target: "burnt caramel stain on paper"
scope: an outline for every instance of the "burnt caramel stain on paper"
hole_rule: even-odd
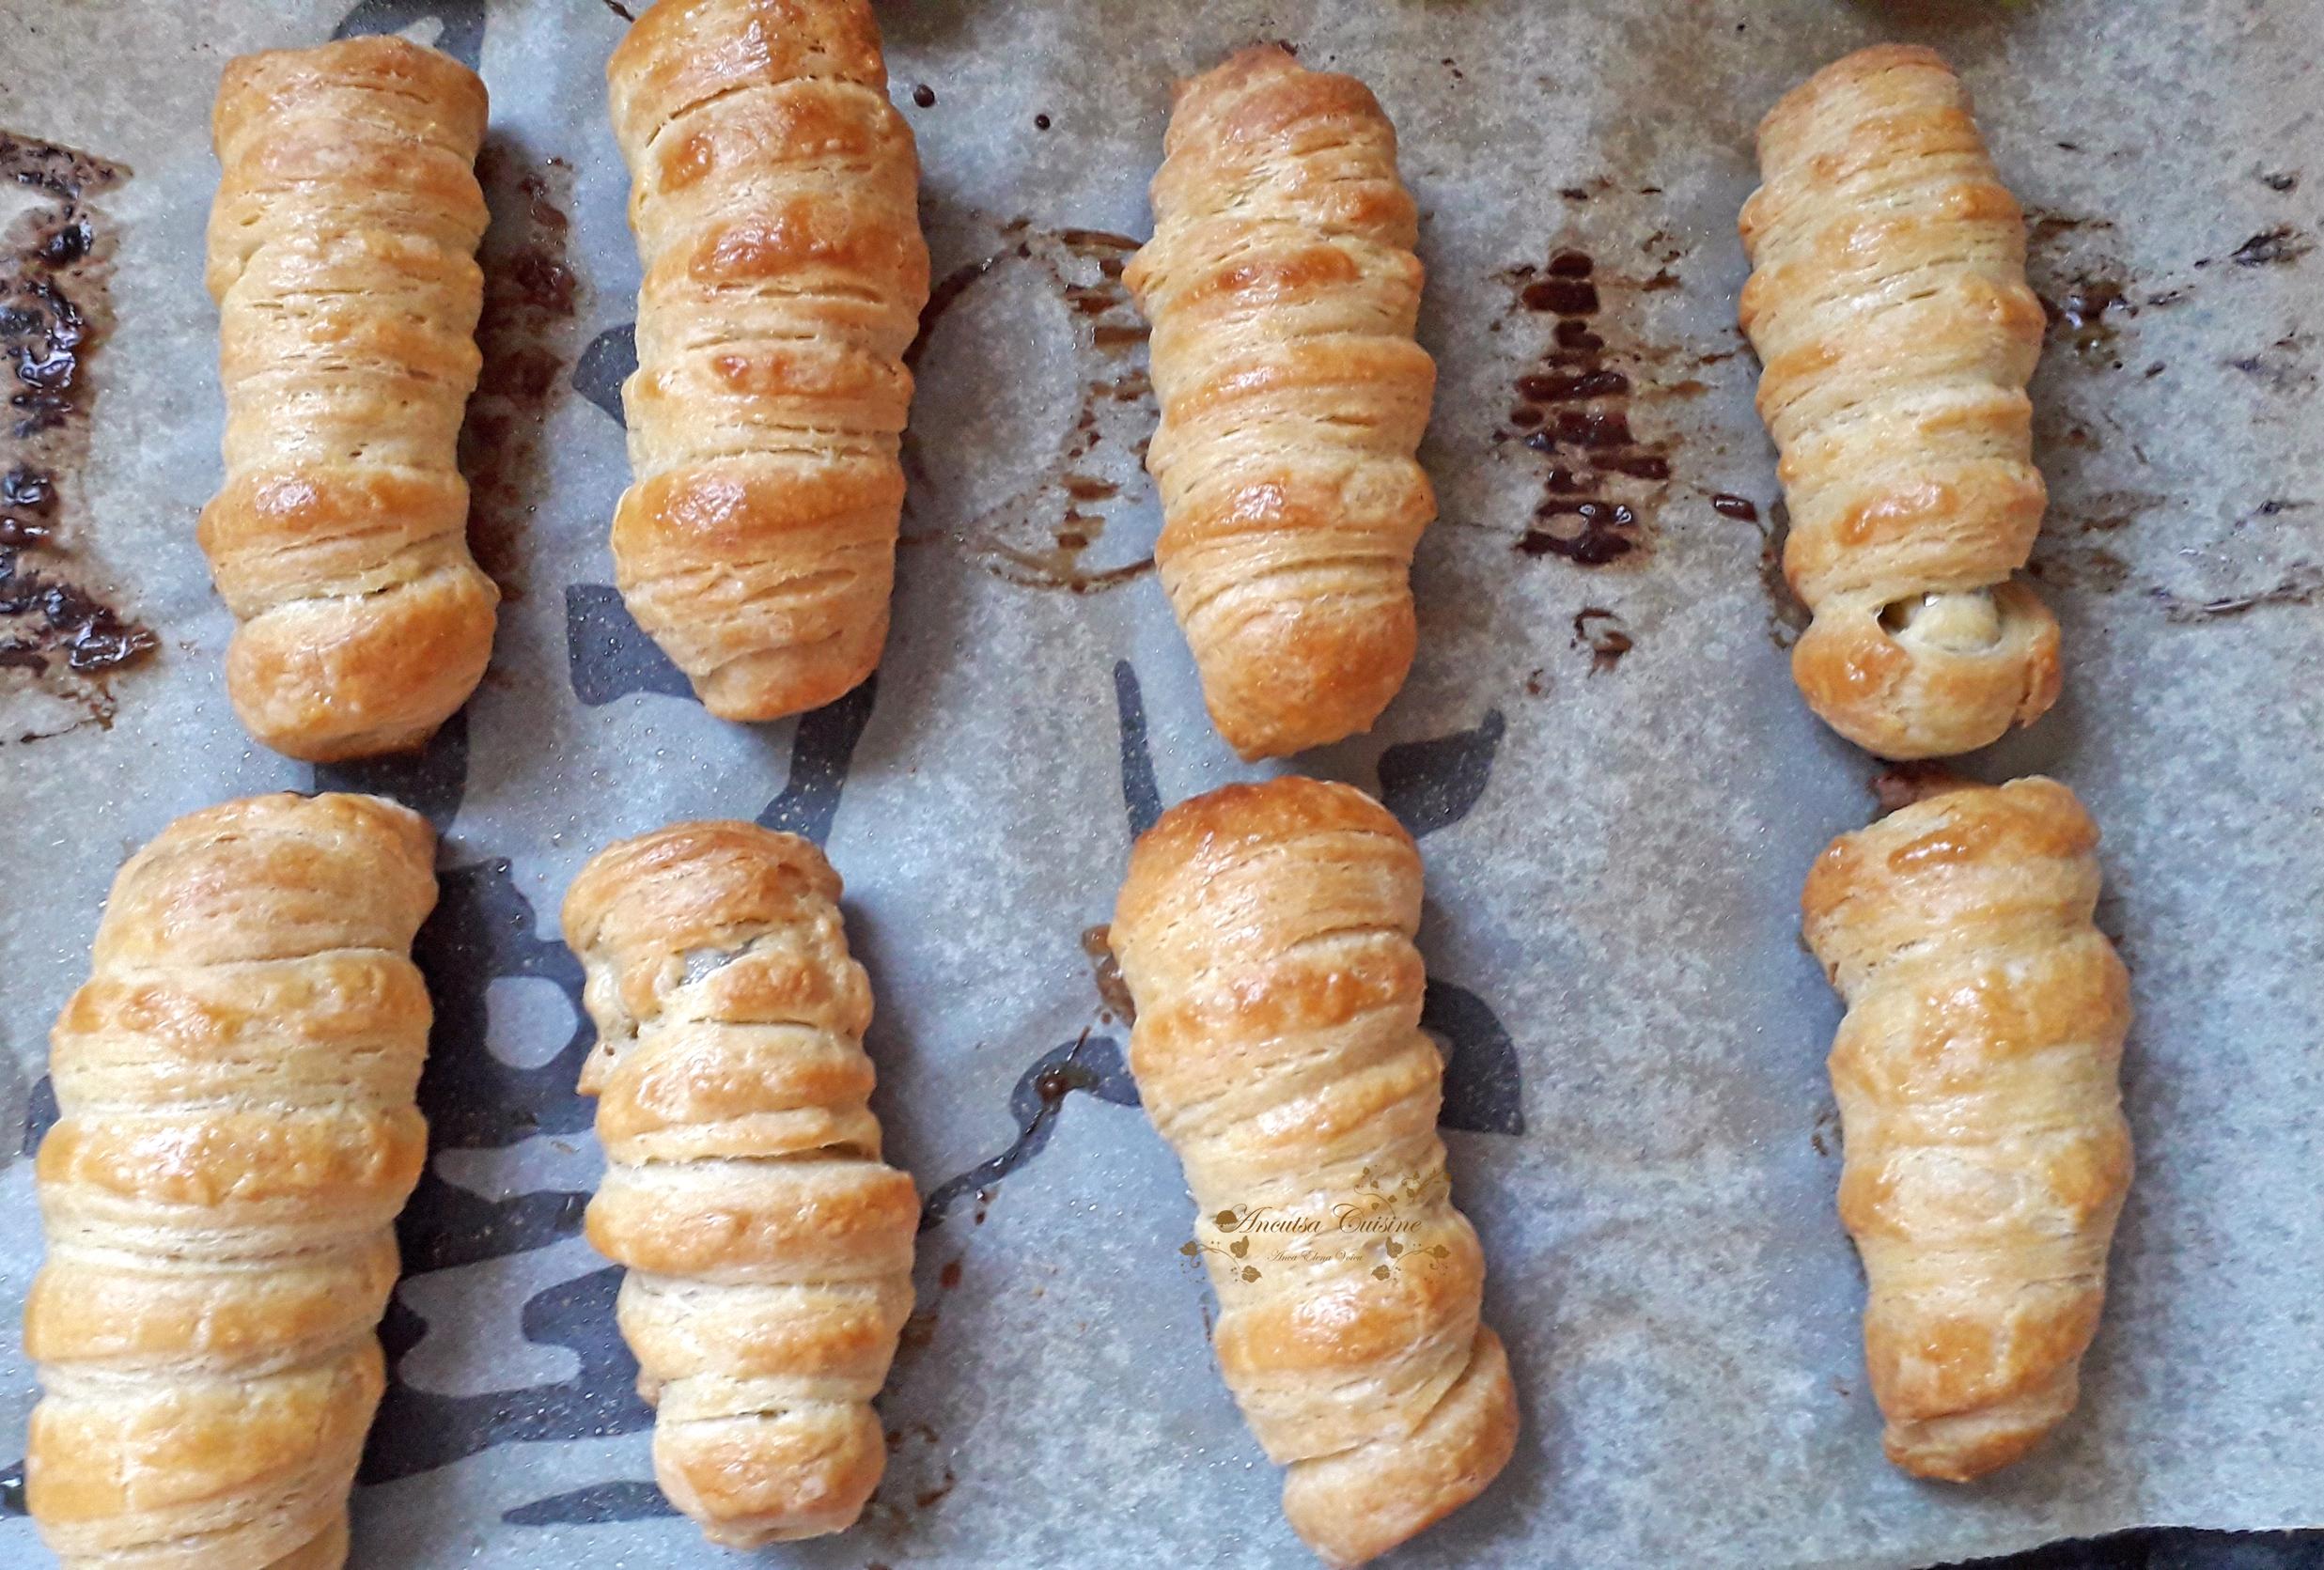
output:
[[[1614,670],[1624,656],[1635,646],[1633,637],[1617,612],[1602,607],[1586,605],[1572,617],[1573,647],[1589,651],[1591,675],[1606,674]]]
[[[1556,556],[1588,568],[1630,559],[1648,544],[1651,513],[1668,492],[1671,442],[1643,439],[1631,428],[1631,412],[1639,396],[1667,390],[1637,385],[1649,356],[1612,347],[1604,330],[1608,294],[1630,295],[1676,287],[1669,252],[1647,278],[1612,274],[1584,251],[1568,248],[1555,251],[1543,265],[1522,264],[1503,272],[1521,312],[1553,319],[1548,344],[1514,382],[1514,403],[1495,439],[1538,456],[1546,464],[1541,497],[1515,548],[1526,556]]]
[[[2031,206],[2025,208],[2028,281],[2044,311],[2051,345],[2069,348],[2081,363],[2102,368],[2122,369],[2121,330],[2140,308],[2127,267],[2112,254],[2107,237],[2117,232],[2113,221],[2105,218]],[[2175,304],[2180,296],[2156,297],[2155,304]]]
[[[1874,775],[1867,785],[1876,802],[1876,819],[1942,794],[1968,787],[1969,783],[1955,774],[1945,760],[1916,760],[1892,764]]]
[[[2122,368],[2115,347],[2119,333],[2119,319],[2136,313],[2128,297],[2128,284],[2117,277],[2085,276],[2069,280],[2055,301],[2043,296],[2044,312],[2053,331],[2085,359],[2107,361],[2113,369]]]
[[[1788,505],[1780,498],[1763,509],[1745,498],[1723,492],[1711,498],[1712,507],[1722,516],[1750,524],[1757,534],[1756,570],[1766,606],[1766,631],[1770,643],[1778,651],[1789,651],[1809,624],[1812,615],[1791,588],[1783,566],[1789,525]]]
[[[1811,1129],[1810,1144],[1818,1156],[1829,1158],[1836,1156],[1841,1152],[1841,1131],[1840,1115],[1836,1104],[1827,1103],[1817,1111]]]
[[[2113,370],[2123,370],[2129,362],[2122,346],[2123,332],[2144,312],[2179,306],[2194,294],[2194,281],[2182,275],[2141,285],[2113,251],[2109,239],[2118,227],[2111,219],[2027,207],[2027,275],[2048,319],[2050,341],[2070,348],[2082,363]],[[2191,263],[2197,273],[2222,264],[2242,270],[2294,266],[2315,252],[2317,237],[2291,223],[2279,223],[2254,232],[2222,256],[2207,256]],[[2140,374],[2151,378],[2167,368],[2161,362],[2146,363]],[[2297,190],[2298,179],[2292,175],[2288,185],[2277,186],[2269,176],[2262,179],[2276,191]]]
[[[1110,925],[1101,924],[1085,928],[1080,938],[1081,948],[1091,964],[1093,982],[1100,1005],[1100,1021],[1104,1023],[1134,1023],[1136,1012],[1134,1001],[1121,973],[1117,959],[1110,945]]]
[[[2232,252],[2228,258],[2233,264],[2242,267],[2285,266],[2296,263],[2314,252],[2316,244],[2315,237],[2288,224],[2280,224],[2254,234]]]
[[[934,284],[920,315],[917,334],[901,357],[906,367],[915,371],[933,334],[959,299],[976,283],[990,273],[1004,257],[998,253],[957,267]]]
[[[2313,605],[2324,598],[2324,567],[2307,559],[2265,568],[2257,583],[2204,596],[2166,584],[2117,548],[2116,538],[2151,512],[2168,505],[2171,499],[2161,493],[2125,490],[2099,492],[2053,511],[2045,521],[2025,575],[2051,589],[2110,596],[2129,589],[2160,610],[2168,623],[2191,626],[2236,618],[2265,608]],[[2236,518],[2228,534],[2231,539],[2251,526],[2261,532],[2284,516],[2307,510],[2317,504],[2295,498],[2270,497]],[[2234,576],[2252,578],[2248,567]]]
[[[2129,528],[2148,511],[2167,501],[2157,493],[2122,490],[2098,493],[2081,501],[2071,511],[2057,508],[2046,519],[2026,569],[2027,576],[2046,586],[2111,594],[2132,582],[2133,567],[2106,538]]]
[[[546,425],[575,361],[582,285],[570,260],[573,167],[559,156],[536,161],[505,137],[494,135],[484,146],[476,169],[494,219],[478,255],[485,277],[483,305],[476,334],[483,366],[467,409],[460,446],[460,464],[471,487],[469,542],[479,563],[511,600],[523,598],[531,522],[547,478]]]
[[[1766,603],[1766,632],[1777,651],[1789,651],[1810,621],[1810,614],[1791,589],[1784,569],[1783,558],[1789,520],[1787,505],[1779,499],[1764,509],[1749,497],[1724,491],[1710,494],[1709,506],[1719,517],[1750,526],[1756,533],[1755,570]]]
[[[2141,284],[2113,250],[2114,221],[2029,205],[2027,211],[2027,278],[2045,314],[2048,347],[2071,350],[2076,364],[2101,370],[2123,371],[2130,360],[2124,334],[2144,311],[2167,309],[2184,303],[2194,290],[2191,282]],[[2157,362],[2142,367],[2144,376],[2159,376],[2165,367]]]
[[[930,1509],[950,1494],[959,1482],[951,1465],[935,1453],[944,1444],[942,1436],[930,1423],[917,1421],[883,1430],[883,1444],[891,1460],[878,1490],[865,1509],[861,1524],[871,1531],[891,1534],[909,1530],[913,1511]],[[932,1337],[936,1314],[930,1312],[912,1315],[899,1338],[899,1348],[917,1352],[925,1343],[914,1336]],[[887,1570],[883,1562],[869,1562],[865,1570]]]
[[[86,152],[0,130],[0,176],[35,198],[0,234],[0,354],[8,375],[8,407],[0,419],[0,697],[10,739],[28,741],[90,724],[108,727],[117,710],[113,676],[150,656],[159,642],[152,630],[119,610],[88,549],[87,531],[70,494],[90,453],[90,360],[112,324],[109,287],[118,240],[94,197],[129,178],[128,168]]]
[[[2279,335],[2255,353],[2228,358],[2224,366],[2253,380],[2268,392],[2287,396],[2302,396],[2312,393],[2318,383],[2318,373],[2310,354],[2317,342],[2314,334],[2295,331]]]
[[[2053,550],[2037,555],[2026,566],[2027,576],[2045,585],[2064,589],[2111,593],[2129,583],[2133,572],[2130,563],[2116,552],[2104,546],[2090,546],[2070,551]]]
[[[2302,564],[2289,569],[2275,582],[2256,589],[2199,600],[2158,589],[2150,592],[2162,606],[2166,620],[2175,624],[2192,625],[2238,617],[2263,607],[2315,606],[2324,598],[2324,567]]]
[[[1124,482],[1106,472],[1136,469],[1157,418],[1151,382],[1140,355],[1149,334],[1122,280],[1128,260],[1141,243],[1130,236],[1086,227],[1043,228],[1022,217],[997,225],[997,244],[987,255],[955,268],[935,283],[905,362],[914,371],[948,314],[981,283],[1008,268],[1030,268],[1066,309],[1081,385],[1049,459],[1005,498],[966,521],[948,537],[983,569],[1016,586],[1086,594],[1106,592],[1151,572],[1151,556],[1109,567],[1091,567],[1085,557],[1102,536]],[[937,536],[906,534],[904,545],[927,543]]]

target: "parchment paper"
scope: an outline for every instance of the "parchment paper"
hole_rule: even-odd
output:
[[[615,1277],[576,1231],[600,1162],[571,1080],[588,1041],[554,913],[569,877],[605,840],[690,816],[756,816],[827,838],[881,1009],[871,1037],[891,1152],[930,1196],[915,1319],[881,1405],[895,1453],[877,1503],[855,1532],[764,1556],[794,1566],[1302,1564],[1267,1466],[1216,1377],[1179,1171],[1139,1111],[1083,934],[1107,917],[1132,829],[1163,803],[1246,773],[1213,736],[1146,557],[1160,518],[1137,460],[1153,412],[1112,234],[1141,235],[1172,79],[1260,37],[1367,78],[1400,126],[1431,279],[1421,334],[1443,371],[1427,460],[1443,506],[1419,554],[1420,662],[1376,734],[1302,761],[1380,792],[1424,838],[1430,1025],[1447,1041],[1456,1191],[1488,1245],[1488,1307],[1520,1374],[1526,1438],[1499,1485],[1396,1563],[1898,1567],[2147,1522],[2260,1528],[2324,1523],[2320,1029],[2324,507],[2316,416],[2324,94],[2315,2],[1869,6],[1829,3],[940,0],[883,7],[896,97],[921,140],[926,225],[947,291],[922,351],[895,631],[876,688],[800,722],[742,728],[710,720],[617,611],[603,536],[625,473],[615,403],[637,274],[600,73],[624,20],[598,0],[210,4],[14,0],[0,13],[0,126],[126,163],[132,178],[92,200],[118,248],[84,465],[59,481],[76,567],[156,634],[156,651],[110,676],[111,722],[3,749],[0,1112],[28,1150],[49,1115],[44,1033],[75,983],[115,865],[173,816],[239,793],[317,785],[395,790],[443,825],[444,905],[421,944],[441,1016],[424,1099],[436,1149],[403,1233],[408,1272],[384,1329],[397,1369],[355,1502],[361,1566],[678,1566],[711,1557],[649,1486],[647,1421],[609,1314]],[[2126,1085],[2141,1158],[2080,1414],[2034,1460],[1973,1489],[1913,1485],[1883,1463],[1859,1358],[1859,1271],[1832,1209],[1839,1151],[1822,1062],[1839,1007],[1794,936],[1798,882],[1827,837],[1867,817],[1873,765],[1813,723],[1787,679],[1785,606],[1764,573],[1776,490],[1733,316],[1756,115],[1821,62],[1879,38],[1937,42],[1966,74],[2004,174],[2035,213],[2035,283],[2062,313],[2035,388],[2052,510],[2036,566],[2065,625],[2069,677],[2057,711],[1968,768],[2064,776],[2105,827],[2106,925],[2137,977]],[[219,474],[213,312],[199,285],[211,95],[232,53],[323,39],[335,29],[409,29],[480,62],[494,97],[491,387],[472,429],[481,552],[511,585],[491,673],[463,719],[416,761],[316,773],[248,745],[220,688],[229,620],[210,589],[192,528]],[[1597,451],[1512,418],[1561,319],[1519,299],[1561,249],[1591,256],[1599,307],[1568,334],[1630,383]],[[0,1172],[0,1295],[14,1308],[39,1252],[28,1158]],[[16,1447],[36,1389],[0,1314],[0,1446]],[[1557,467],[1601,511],[1547,513]],[[9,1517],[0,1559],[39,1560],[28,1522]]]

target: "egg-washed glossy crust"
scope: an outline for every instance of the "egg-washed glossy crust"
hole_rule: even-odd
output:
[[[474,256],[489,217],[473,168],[487,117],[487,93],[476,74],[440,53],[390,36],[242,56],[226,67],[213,115],[214,144],[225,173],[208,227],[207,284],[221,314],[221,374],[226,398],[226,484],[203,511],[198,534],[221,595],[241,623],[227,651],[227,692],[247,730],[271,748],[307,761],[333,761],[417,747],[471,695],[490,659],[499,591],[471,558],[466,538],[468,490],[455,464],[459,429],[481,364],[475,337],[483,281]]]
[[[1198,667],[1209,709],[1221,734],[1246,758],[1286,754],[1367,730],[1402,685],[1415,652],[1416,623],[1408,573],[1416,543],[1436,511],[1432,487],[1413,458],[1430,414],[1435,366],[1412,338],[1423,282],[1414,203],[1397,176],[1396,132],[1370,92],[1352,77],[1306,70],[1278,46],[1250,48],[1179,87],[1152,194],[1156,231],[1124,275],[1152,326],[1151,361],[1162,422],[1146,456],[1165,509],[1155,562]]]
[[[662,0],[632,26],[607,64],[614,126],[633,179],[630,213],[645,270],[636,322],[638,369],[624,387],[634,480],[617,505],[611,536],[618,586],[633,616],[685,673],[708,708],[725,719],[759,722],[821,706],[861,683],[876,667],[885,639],[904,482],[899,453],[913,382],[902,361],[928,293],[928,259],[917,215],[918,164],[912,132],[888,100],[878,30],[867,0]]]

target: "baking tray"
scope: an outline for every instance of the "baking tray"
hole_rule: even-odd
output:
[[[588,1040],[554,912],[567,879],[604,840],[687,816],[752,816],[827,840],[881,1008],[870,1038],[892,1154],[928,1196],[914,1315],[881,1407],[894,1452],[879,1499],[854,1532],[766,1556],[796,1565],[1302,1564],[1266,1465],[1215,1376],[1178,1168],[1133,1105],[1116,990],[1091,953],[1133,832],[1165,802],[1250,773],[1217,742],[1149,568],[1159,512],[1137,461],[1153,415],[1139,324],[1118,284],[1178,77],[1258,38],[1365,77],[1398,123],[1431,277],[1420,333],[1443,377],[1426,459],[1443,504],[1414,570],[1423,637],[1413,679],[1375,733],[1301,761],[1379,792],[1422,838],[1428,1019],[1451,1053],[1446,1120],[1458,1195],[1488,1244],[1488,1314],[1511,1345],[1527,1434],[1500,1483],[1397,1563],[1901,1567],[2151,1523],[2269,1529],[2324,1523],[2321,901],[2324,897],[2324,487],[2316,431],[2324,104],[2310,0],[2199,6],[1312,0],[1177,6],[1094,0],[932,0],[882,7],[896,98],[919,137],[938,291],[922,345],[894,634],[876,686],[794,723],[716,723],[618,610],[604,536],[625,474],[616,402],[637,277],[601,72],[625,20],[599,0],[212,5],[13,0],[0,15],[0,116],[18,163],[59,143],[128,171],[19,185],[10,244],[86,221],[90,252],[61,262],[88,328],[47,441],[57,550],[32,558],[97,639],[8,674],[5,770],[0,1113],[28,1149],[52,1111],[41,1059],[118,860],[175,815],[238,793],[317,785],[389,790],[444,828],[442,907],[420,942],[440,1014],[425,1102],[434,1154],[402,1231],[408,1273],[383,1329],[396,1366],[355,1501],[358,1565],[681,1565],[708,1553],[649,1487],[647,1422],[609,1313],[616,1277],[576,1232],[599,1160],[572,1080]],[[1966,765],[1985,779],[2046,769],[2072,783],[2106,830],[2104,924],[2137,978],[2126,1090],[2142,1158],[2081,1412],[2034,1460],[1969,1490],[1912,1484],[1885,1466],[1860,1366],[1858,1270],[1832,1209],[1839,1151],[1822,1059],[1839,1007],[1795,938],[1797,885],[1817,847],[1870,813],[1871,763],[1815,725],[1789,684],[1771,454],[1749,404],[1755,368],[1733,324],[1755,117],[1825,60],[1883,38],[1936,43],[1965,74],[2004,175],[2032,210],[2033,278],[2057,317],[2034,390],[2052,509],[2034,569],[2066,627],[2067,694],[2042,723]],[[487,393],[471,415],[478,552],[508,587],[492,672],[464,716],[415,759],[312,771],[249,746],[219,686],[228,619],[207,584],[192,522],[219,478],[214,314],[199,285],[210,97],[234,53],[404,28],[478,63],[493,93]],[[1543,441],[1518,412],[1564,306],[1630,386],[1590,432]],[[17,1301],[39,1252],[29,1160],[0,1170],[0,1293]],[[1594,547],[1536,523],[1556,468],[1604,476]],[[0,1314],[0,1444],[13,1444],[36,1390]],[[1595,310],[1529,291],[1560,251],[1591,257]],[[28,1522],[8,1516],[0,1559],[38,1559]]]

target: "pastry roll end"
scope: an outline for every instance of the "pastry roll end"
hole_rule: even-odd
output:
[[[1287,1518],[1304,1541],[1334,1570],[1359,1565],[1402,1544],[1475,1499],[1492,1483],[1513,1455],[1520,1422],[1514,1387],[1504,1347],[1491,1329],[1479,1325],[1466,1369],[1416,1431],[1399,1439],[1379,1440],[1342,1453],[1297,1463],[1287,1472],[1282,1496]]]
[[[1926,594],[1884,604],[1864,598],[1826,604],[1793,650],[1795,681],[1815,712],[1841,735],[1880,758],[1906,761],[1954,755],[1990,744],[2013,726],[2029,723],[2051,707],[2060,691],[2059,630],[2054,616],[2028,586],[2013,580],[1984,590]]]
[[[468,700],[489,662],[496,618],[497,588],[479,569],[456,564],[428,572],[390,597],[304,599],[282,605],[241,626],[230,640],[226,659],[226,687],[235,711],[253,738],[287,756],[322,764],[419,748]]]

